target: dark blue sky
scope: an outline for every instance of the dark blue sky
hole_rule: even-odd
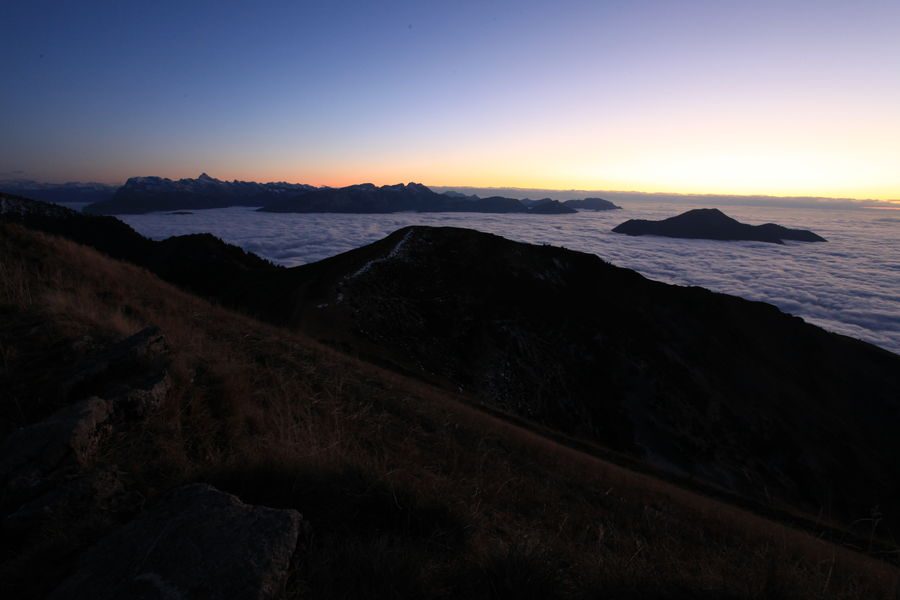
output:
[[[275,179],[335,184],[366,180],[384,183],[414,179],[433,184],[497,185],[900,197],[900,4],[896,2],[720,2],[5,2],[0,9],[3,78],[0,177],[120,181],[131,175],[188,176],[204,170],[222,178]]]

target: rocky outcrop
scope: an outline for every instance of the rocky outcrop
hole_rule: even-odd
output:
[[[59,411],[44,421],[15,431],[7,439],[0,450],[0,476],[6,484],[7,493],[28,496],[30,490],[38,491],[44,487],[43,482],[56,471],[67,466],[84,466],[96,451],[103,433],[107,430],[111,409],[110,404],[101,398],[91,397]]]
[[[122,394],[126,393],[135,379],[144,379],[148,370],[153,371],[152,375],[158,376],[168,350],[165,339],[157,327],[150,326],[98,353],[87,357],[74,366],[71,372],[61,384],[61,392],[66,396],[76,395],[83,389],[99,389],[108,393],[110,387],[119,387]]]
[[[119,515],[135,513],[143,503],[143,498],[139,493],[127,491],[116,473],[113,469],[97,469],[55,482],[39,495],[23,503],[13,512],[5,516],[2,522],[4,531],[13,535],[23,535],[36,530],[42,525],[51,522],[68,526],[74,522],[85,517],[85,512],[100,512],[108,519]]]
[[[118,481],[114,470],[100,472],[92,464],[92,459],[108,434],[114,431],[125,432],[140,426],[142,420],[158,407],[169,390],[170,381],[167,369],[168,345],[157,327],[149,327],[119,342],[89,354],[64,374],[58,389],[61,402],[69,403],[45,419],[11,432],[0,447],[0,478],[4,529],[19,531],[38,526],[50,519],[93,509],[100,503],[110,503],[105,509],[131,509],[141,501],[131,497]]]
[[[265,599],[277,596],[283,588],[304,525],[299,512],[246,505],[237,498],[204,484],[187,485],[165,495],[148,510],[143,510],[146,499],[108,458],[111,439],[121,440],[142,429],[148,416],[163,402],[170,387],[168,343],[158,328],[148,327],[124,340],[98,348],[89,337],[72,345],[83,350],[83,358],[67,369],[60,369],[59,400],[68,404],[43,420],[12,432],[0,447],[0,524],[5,543],[26,553],[35,551],[46,537],[53,539],[54,551],[67,559],[48,570],[48,581],[16,584],[42,595],[56,587],[53,598],[232,598]]]
[[[76,394],[85,389],[95,390],[109,399],[118,416],[124,418],[142,418],[157,408],[170,387],[170,381],[166,367],[168,346],[158,327],[149,327],[95,355],[87,358],[74,367],[71,374],[61,385],[63,392],[68,395]]]
[[[281,510],[247,505],[235,497],[204,484],[192,484],[173,491],[155,506],[133,521],[104,538],[81,557],[76,570],[50,597],[55,599],[180,598],[222,598],[259,600],[276,597],[282,589],[301,533],[302,516],[294,510]]]

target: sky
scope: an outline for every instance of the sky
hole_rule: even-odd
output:
[[[218,178],[342,185],[367,181],[382,184],[413,180],[432,185],[501,186],[900,199],[900,1],[566,1],[266,2],[26,1],[0,2],[0,79],[0,178],[117,182],[136,175],[195,176],[204,171]]]

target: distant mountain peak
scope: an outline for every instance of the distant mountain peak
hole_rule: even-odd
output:
[[[811,242],[827,241],[811,231],[787,228],[776,224],[754,225],[744,224],[727,215],[717,208],[699,208],[663,220],[655,221],[636,219],[629,220],[614,228],[612,232],[630,235],[654,235],[678,238],[741,241],[759,241],[782,244],[784,240]]]
[[[705,214],[727,216],[727,215],[717,208],[697,208],[685,212],[680,216],[695,214]]]
[[[622,208],[609,201],[598,197],[588,197],[581,199],[576,199],[566,200],[563,204],[569,207],[577,209],[594,210],[611,210],[620,209]]]
[[[218,180],[209,176],[206,172],[202,172],[197,179],[200,181],[204,181],[213,182],[218,181]]]
[[[672,218],[683,221],[691,221],[711,223],[738,223],[737,220],[729,216],[717,208],[699,208],[687,211]]]

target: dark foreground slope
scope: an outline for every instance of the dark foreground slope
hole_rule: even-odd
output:
[[[613,232],[635,236],[650,235],[679,238],[720,240],[727,241],[760,241],[781,244],[786,240],[810,242],[825,242],[825,239],[811,231],[787,228],[776,224],[769,223],[757,226],[741,223],[716,209],[695,209],[661,221],[653,221],[638,219],[629,220],[614,228]]]
[[[770,306],[703,290],[658,284],[592,256],[559,248],[531,246],[468,230],[418,227],[401,230],[379,242],[312,265],[290,269],[276,268],[210,237],[196,236],[152,244],[125,227],[133,244],[149,244],[146,258],[135,252],[125,257],[209,298],[272,322],[304,331],[339,348],[464,393],[483,404],[641,459],[674,474],[710,484],[769,506],[794,508],[846,524],[870,518],[874,506],[881,512],[880,528],[894,527],[898,506],[899,443],[897,438],[900,358],[874,346],[821,330]],[[111,231],[90,243],[97,248],[123,226],[116,221],[68,216]],[[34,225],[61,234],[52,218]],[[197,254],[205,244],[216,251]]]
[[[457,397],[337,353],[300,336],[218,308],[162,282],[147,272],[70,242],[0,222],[0,403],[3,443],[27,430],[55,437],[66,422],[54,414],[81,406],[112,406],[113,412],[82,423],[76,447],[35,459],[32,467],[48,467],[36,480],[2,483],[3,542],[0,546],[0,586],[8,597],[120,597],[340,598],[802,598],[893,599],[898,588],[897,568],[819,539],[827,530],[809,535],[562,446],[468,407]],[[10,496],[9,485],[33,499]]]
[[[764,501],[779,501],[850,521],[867,516],[876,505],[894,521],[900,508],[896,474],[900,469],[900,357],[869,344],[827,332],[770,306],[708,291],[658,283],[589,255],[552,247],[527,245],[471,230],[415,227],[401,230],[376,244],[288,272],[298,293],[290,301],[292,325],[324,339],[470,393],[491,406],[640,457],[659,467]]]

